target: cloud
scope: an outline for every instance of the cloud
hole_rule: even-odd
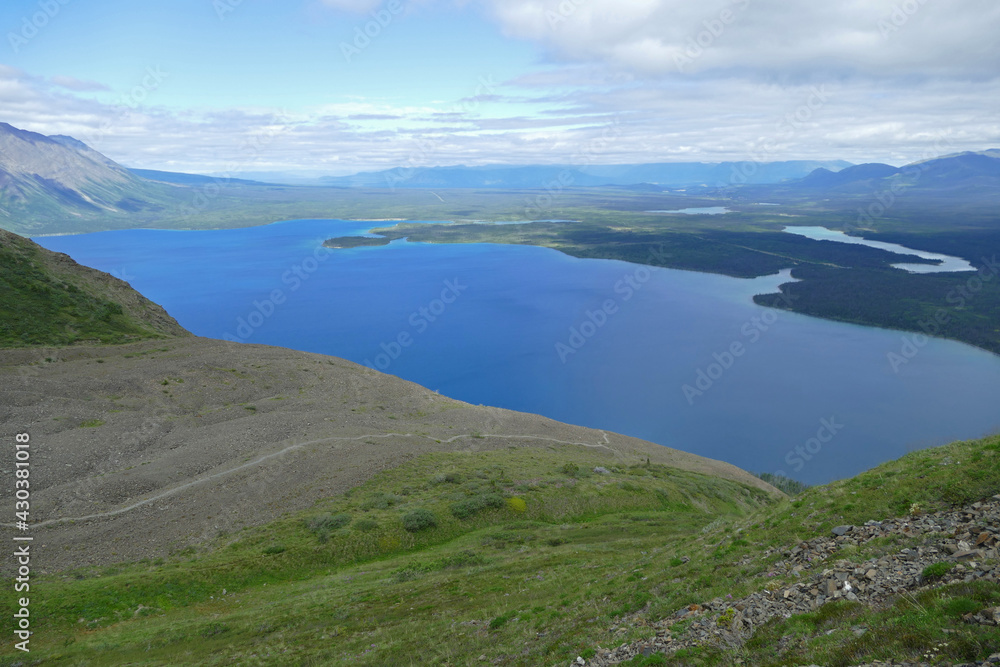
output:
[[[334,165],[338,173],[404,166],[508,164],[562,164],[583,160],[590,164],[689,161],[825,159],[903,163],[932,154],[1000,147],[1000,78],[978,82],[944,79],[891,79],[858,75],[819,81],[777,81],[720,72],[708,77],[601,77],[598,66],[552,66],[502,82],[491,82],[491,94],[436,104],[402,104],[366,98],[305,108],[233,108],[214,111],[178,110],[159,106],[160,90],[151,90],[143,103],[109,102],[52,84],[51,80],[0,66],[0,120],[40,133],[73,135],[121,164],[133,167],[207,173],[246,171],[325,171]]]
[[[931,75],[988,78],[1000,75],[1000,40],[994,39],[1000,24],[1000,5],[994,0],[967,0],[961,3],[932,2],[928,0],[842,0],[836,3],[811,0],[706,0],[695,3],[685,0],[482,0],[507,36],[539,42],[553,62],[599,63],[648,76],[687,74],[712,71],[734,71],[771,76],[842,73],[881,76]]]
[[[110,91],[110,88],[106,85],[98,82],[81,80],[70,76],[60,76],[59,75],[51,77],[51,82],[57,86],[73,91],[80,92]]]

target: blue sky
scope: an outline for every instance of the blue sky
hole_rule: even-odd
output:
[[[904,162],[940,153],[1000,146],[1000,2],[980,0],[946,4],[929,0],[876,0],[823,3],[801,0],[436,0],[106,0],[7,0],[0,9],[0,120],[37,132],[72,134],[128,166],[203,172],[297,171],[336,174],[402,165],[580,162],[618,163],[695,160],[816,158]],[[372,35],[355,42],[358,30]]]

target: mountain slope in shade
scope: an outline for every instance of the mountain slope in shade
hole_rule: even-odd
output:
[[[145,298],[126,283],[105,273],[80,265],[65,254],[51,252],[15,234],[0,229],[0,347],[55,346],[86,342],[120,343],[148,339],[190,335],[163,308]]]
[[[79,218],[106,215],[123,215],[135,212],[161,209],[171,194],[169,186],[150,182],[136,176],[123,167],[74,138],[62,135],[48,136],[18,129],[6,123],[0,123],[0,222],[5,227],[26,231],[52,218]]]
[[[900,172],[900,169],[887,164],[875,163],[867,163],[846,168],[838,172],[832,172],[824,168],[817,169],[804,178],[798,181],[797,185],[804,187],[826,188],[839,187],[890,177]]]
[[[1000,186],[1000,150],[994,149],[981,152],[967,152],[938,158],[908,165],[909,169],[920,169],[919,183],[923,187],[939,189],[953,189],[957,188],[965,190],[983,188],[995,188]]]
[[[830,193],[867,193],[885,190],[904,192],[908,195],[941,195],[958,194],[995,196],[1000,185],[1000,149],[992,149],[979,152],[965,152],[912,163],[898,168],[886,164],[874,163],[852,166],[835,173],[823,168],[814,171],[804,178],[777,186],[787,192],[810,191]]]

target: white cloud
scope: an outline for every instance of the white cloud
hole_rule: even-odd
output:
[[[358,97],[309,109],[239,108],[217,111],[178,111],[156,106],[159,92],[152,89],[142,105],[106,102],[10,67],[0,66],[0,120],[44,134],[70,134],[126,166],[206,173],[233,171],[302,170],[346,172],[400,166],[506,163],[565,163],[584,158],[592,164],[695,160],[714,161],[750,159],[776,160],[806,158],[903,163],[934,153],[1000,147],[1000,77],[971,82],[958,77],[888,77],[860,74],[816,78],[747,76],[744,69],[731,67],[708,76],[655,76],[595,62],[569,65],[551,64],[490,87],[490,94],[431,105]],[[816,41],[815,49],[847,49],[856,39],[844,31]],[[623,24],[649,10],[647,4],[635,3]],[[601,33],[601,14],[592,14],[591,30]]]
[[[842,0],[833,3],[810,0],[706,0],[694,3],[689,0],[482,0],[507,35],[540,43],[554,61],[595,62],[651,75],[703,72],[711,70],[736,70],[772,75],[840,72],[895,76],[916,74],[991,78],[1000,74],[1000,40],[994,39],[1000,26],[1000,5],[994,0],[967,0],[958,4],[925,0]]]

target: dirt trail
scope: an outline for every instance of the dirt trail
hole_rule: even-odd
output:
[[[277,348],[186,337],[126,346],[0,351],[0,437],[9,443],[18,432],[31,433],[31,525],[41,567],[52,570],[160,556],[246,526],[267,523],[286,513],[310,508],[318,499],[343,493],[379,472],[434,451],[477,451],[519,447],[579,446],[606,452],[609,460],[650,461],[736,480],[773,491],[766,483],[733,466],[624,436],[563,424],[546,418],[451,400],[417,385],[336,358]],[[13,494],[13,475],[4,474],[8,494]],[[13,460],[0,463],[7,474]]]

